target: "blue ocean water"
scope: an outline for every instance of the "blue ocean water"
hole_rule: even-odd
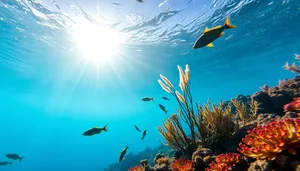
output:
[[[21,162],[16,162],[8,166],[0,166],[3,171],[42,171],[64,170],[81,171],[85,170],[94,171],[104,170],[109,164],[118,162],[120,152],[127,144],[130,152],[136,153],[148,147],[153,148],[158,146],[163,139],[159,134],[157,128],[165,118],[165,114],[159,109],[158,104],[165,105],[170,114],[176,112],[176,100],[164,101],[160,96],[168,96],[157,83],[160,74],[166,75],[176,87],[179,81],[177,65],[189,64],[191,71],[192,92],[195,102],[204,103],[209,99],[214,102],[231,99],[239,94],[252,94],[265,84],[276,85],[279,80],[294,77],[294,74],[282,68],[286,61],[294,63],[294,53],[300,53],[300,0],[204,0],[154,0],[141,3],[134,0],[115,1],[53,0],[0,0],[0,7],[0,132],[1,137],[0,152],[0,161],[8,161],[4,154],[17,153],[26,158]],[[206,26],[210,28],[219,25],[223,25],[227,16],[237,28],[224,31],[225,35],[214,42],[214,47],[194,50],[192,46]],[[82,136],[83,132],[92,127],[107,125],[108,131],[91,137]],[[134,124],[139,125],[142,130],[147,129],[145,140],[141,141],[141,134],[134,129]],[[109,49],[108,45],[118,42],[119,35],[125,36],[115,49]],[[144,102],[140,99],[147,96],[155,98],[154,102]],[[110,58],[100,62],[106,53],[111,53]],[[97,30],[104,27],[108,30],[100,30],[104,34],[98,35]],[[108,32],[113,31],[118,33],[116,37]],[[75,33],[74,29],[79,25],[81,29]]]

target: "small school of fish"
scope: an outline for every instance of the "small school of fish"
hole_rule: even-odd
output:
[[[24,157],[25,156],[21,157],[17,154],[7,154],[5,155],[8,159],[13,160],[19,160],[20,163]],[[13,161],[10,162],[6,161],[0,161],[0,166],[4,166],[13,164]]]

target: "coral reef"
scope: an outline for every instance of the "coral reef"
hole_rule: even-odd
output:
[[[233,166],[244,161],[243,157],[239,154],[235,153],[228,153],[226,154],[221,154],[217,156],[216,157],[214,161],[210,164],[209,163],[209,168],[206,168],[205,171],[224,171],[233,170]]]
[[[255,119],[257,115],[258,103],[251,99],[250,109],[248,111],[245,105],[237,101],[232,101],[233,105],[235,106],[236,112],[232,114],[230,106],[224,107],[221,102],[217,105],[209,101],[204,106],[197,104],[197,111],[195,110],[190,89],[190,70],[187,64],[184,73],[180,66],[178,66],[179,74],[179,86],[183,95],[177,91],[175,89],[173,85],[165,76],[161,75],[160,76],[162,80],[157,81],[161,85],[162,89],[174,96],[178,102],[179,108],[177,114],[173,114],[164,121],[163,122],[162,127],[157,128],[166,141],[168,145],[177,150],[183,152],[184,156],[190,157],[197,148],[198,146],[214,148],[220,148],[220,142],[223,142],[223,151],[226,150],[228,139],[238,131],[240,125],[243,125]],[[189,129],[188,134],[183,128],[182,123],[186,123]]]
[[[225,170],[252,171],[256,170],[267,171],[296,170],[300,170],[300,97],[300,76],[286,80],[280,81],[278,85],[274,87],[263,86],[260,91],[250,96],[246,96],[240,95],[229,101],[221,102],[217,104],[208,102],[204,105],[194,104],[190,90],[190,71],[187,65],[184,73],[180,66],[178,66],[180,78],[179,86],[182,93],[177,92],[171,82],[161,74],[160,76],[162,80],[158,81],[162,88],[175,97],[178,103],[179,107],[176,114],[173,114],[164,121],[162,127],[158,127],[168,146],[161,146],[157,149],[152,150],[148,148],[145,152],[134,155],[130,152],[123,163],[112,165],[105,171],[124,171],[131,167],[134,169],[141,169],[145,171],[178,171],[182,170],[187,171],[221,171]]]
[[[295,155],[297,153],[295,149],[300,147],[300,119],[296,118],[287,118],[282,120],[275,120],[268,123],[264,125],[256,127],[251,131],[249,133],[246,137],[242,139],[242,141],[239,145],[238,151],[246,156],[254,158],[274,160],[276,158],[276,154],[281,152],[287,148],[290,153]]]
[[[134,167],[129,169],[128,171],[144,171],[144,170],[143,166],[136,166]]]
[[[185,159],[180,159],[176,160],[173,162],[172,163],[170,166],[171,170],[174,171],[193,171],[194,169],[193,162],[191,160]]]

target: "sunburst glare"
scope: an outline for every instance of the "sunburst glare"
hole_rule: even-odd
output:
[[[99,65],[106,64],[107,62],[111,62],[118,51],[121,43],[125,40],[125,36],[119,32],[114,30],[107,27],[102,26],[98,24],[85,23],[81,23],[73,26],[71,34],[77,44],[79,50],[83,59],[87,62],[94,64],[98,66]]]

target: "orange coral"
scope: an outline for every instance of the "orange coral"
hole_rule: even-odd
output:
[[[292,154],[296,154],[296,150],[294,148],[300,148],[300,118],[287,118],[282,120],[274,120],[264,125],[256,127],[252,131],[248,131],[248,133],[239,145],[238,151],[247,156],[254,158],[274,160],[276,158],[276,154],[281,152],[283,150],[287,149]]]
[[[228,153],[226,154],[222,154],[218,155],[215,159],[210,165],[209,163],[209,168],[206,168],[205,171],[225,171],[232,170],[232,166],[233,166],[243,160],[243,159],[240,154],[234,153]]]
[[[294,112],[298,111],[299,113],[300,109],[300,98],[298,97],[299,98],[294,98],[293,101],[285,105],[284,106],[283,108],[284,112]]]
[[[136,166],[134,167],[129,169],[128,171],[144,171],[144,170],[143,166]]]
[[[176,160],[173,162],[172,163],[170,166],[170,167],[172,170],[173,171],[193,171],[193,162],[191,160],[185,159],[180,159]]]

